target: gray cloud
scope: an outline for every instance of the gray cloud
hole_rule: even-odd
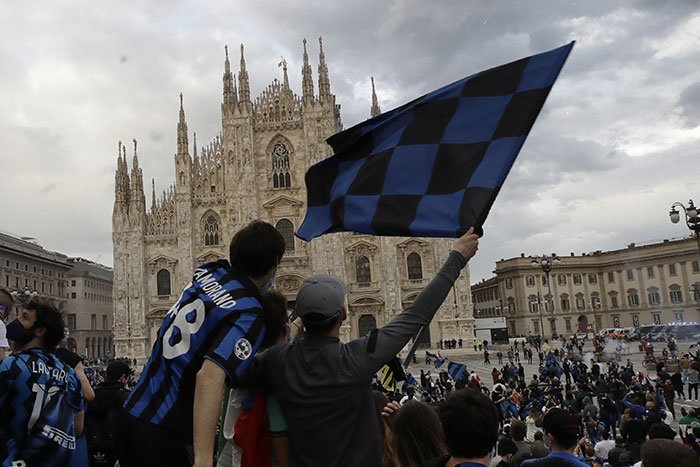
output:
[[[687,125],[694,127],[700,125],[700,81],[689,86],[681,92],[678,104],[681,109],[681,113]]]
[[[621,247],[631,242],[686,233],[666,220],[670,202],[689,198],[699,187],[686,167],[693,166],[699,138],[700,51],[696,48],[700,15],[697,1],[622,0],[618,2],[482,1],[363,0],[354,2],[262,1],[246,2],[126,1],[108,5],[72,0],[59,5],[43,0],[30,10],[7,1],[0,4],[0,59],[8,73],[0,74],[0,86],[4,91],[0,116],[0,139],[3,143],[0,198],[13,201],[22,192],[22,202],[3,203],[7,230],[38,238],[46,247],[111,263],[111,215],[117,140],[139,139],[139,158],[147,181],[154,177],[159,192],[172,182],[179,92],[183,92],[190,131],[196,131],[200,146],[219,133],[223,46],[228,43],[234,68],[238,68],[238,44],[244,42],[253,95],[260,93],[281,71],[277,66],[281,55],[288,59],[291,85],[300,93],[302,38],[306,37],[315,78],[318,59],[318,36],[322,35],[331,78],[346,128],[368,117],[370,104],[369,75],[375,76],[381,106],[385,111],[463,76],[577,39],[577,44],[490,215],[479,256],[471,263],[475,281],[489,275],[495,260],[521,253],[579,251]]]
[[[46,195],[53,191],[56,188],[57,184],[55,183],[51,183],[36,192],[36,194],[42,195]]]

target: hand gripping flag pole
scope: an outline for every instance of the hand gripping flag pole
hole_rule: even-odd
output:
[[[416,99],[404,105],[331,136],[327,141],[334,151],[334,155],[310,167],[305,175],[308,202],[306,216],[295,235],[307,241],[329,232],[352,231],[383,236],[458,237],[473,226],[480,233],[489,211],[574,44],[565,46],[472,75]]]

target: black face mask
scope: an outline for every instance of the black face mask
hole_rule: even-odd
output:
[[[18,319],[15,319],[6,326],[7,330],[6,336],[8,340],[13,341],[17,346],[22,347],[34,338],[34,325],[31,329],[26,329]]]

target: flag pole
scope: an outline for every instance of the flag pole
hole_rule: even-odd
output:
[[[404,362],[403,367],[406,368],[408,367],[411,360],[417,349],[417,347],[419,343],[419,337],[421,334],[424,328],[424,326],[422,326],[416,335],[413,343]]]

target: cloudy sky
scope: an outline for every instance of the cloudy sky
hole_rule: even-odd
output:
[[[0,4],[0,230],[36,238],[47,248],[112,264],[111,219],[117,142],[137,138],[145,181],[154,177],[160,191],[174,178],[178,93],[183,92],[190,131],[197,131],[200,145],[219,132],[224,44],[235,50],[244,42],[253,96],[282,74],[277,65],[283,55],[289,64],[291,86],[300,94],[302,39],[306,36],[315,77],[318,53],[317,37],[323,36],[332,89],[341,108],[345,128],[369,117],[370,75],[375,77],[380,104],[385,111],[465,75],[578,40],[488,219],[479,254],[472,264],[472,282],[489,277],[496,260],[521,254],[588,252],[688,234],[686,227],[669,223],[668,210],[671,202],[700,196],[698,178],[700,151],[700,2],[691,0],[589,1],[462,0],[458,1],[382,0],[331,1],[304,0],[229,2],[167,0],[105,2],[37,0],[29,4],[11,0]]]

